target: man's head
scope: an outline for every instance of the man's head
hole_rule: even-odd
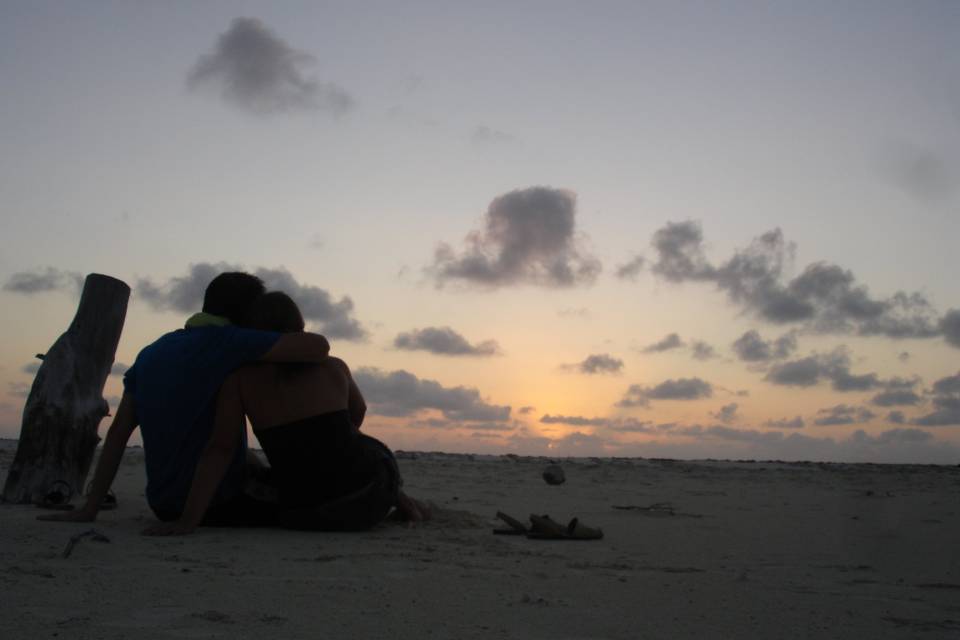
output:
[[[219,275],[210,282],[206,289],[202,311],[227,318],[234,324],[238,324],[242,321],[248,310],[257,298],[264,294],[266,289],[261,279],[248,273],[238,272],[227,272]]]

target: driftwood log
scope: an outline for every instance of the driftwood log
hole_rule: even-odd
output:
[[[52,488],[66,489],[67,498],[80,495],[98,443],[98,425],[110,409],[101,394],[111,369],[123,327],[130,293],[130,287],[119,279],[92,273],[86,278],[76,314],[67,331],[61,335],[43,357],[25,405],[17,450],[3,489],[3,500],[9,503],[41,503]]]

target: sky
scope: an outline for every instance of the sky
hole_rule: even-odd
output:
[[[104,395],[115,407],[124,370],[142,348],[199,309],[204,286],[221,269],[247,269],[297,299],[309,323],[350,366],[371,407],[363,428],[397,449],[559,455],[960,463],[960,295],[955,285],[960,217],[960,4],[952,2],[555,2],[0,2],[0,217],[0,437],[15,437],[38,359],[70,322],[84,275],[104,272],[133,287],[124,332]]]

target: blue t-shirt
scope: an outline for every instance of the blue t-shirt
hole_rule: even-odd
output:
[[[228,375],[243,364],[258,360],[269,351],[280,337],[279,333],[243,329],[233,326],[208,326],[183,329],[166,334],[142,350],[124,376],[125,390],[135,398],[135,408],[142,435],[147,475],[146,496],[152,510],[176,518],[184,507],[198,460],[211,435],[218,391]],[[239,447],[214,500],[214,504],[228,500],[242,490],[246,449],[246,430],[243,431],[243,446]]]

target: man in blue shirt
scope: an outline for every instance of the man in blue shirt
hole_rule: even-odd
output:
[[[75,511],[42,517],[49,520],[81,522],[94,520],[114,478],[130,435],[137,426],[141,428],[147,476],[146,494],[149,505],[160,520],[178,519],[184,505],[198,460],[211,435],[216,397],[225,378],[240,365],[256,361],[285,362],[320,362],[329,355],[329,344],[323,336],[307,333],[282,334],[238,328],[248,307],[266,290],[258,277],[243,273],[224,273],[216,277],[206,289],[202,312],[188,319],[185,328],[166,334],[142,350],[124,377],[125,390],[105,440],[86,503]],[[210,508],[211,521],[220,524],[257,524],[269,519],[270,508],[245,495],[247,447],[245,432],[240,446]]]

